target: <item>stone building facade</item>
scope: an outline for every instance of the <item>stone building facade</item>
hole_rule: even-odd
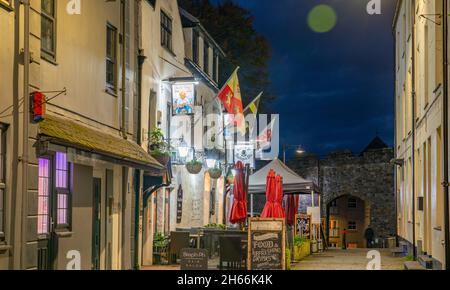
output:
[[[366,217],[365,224],[360,227],[363,232],[369,225],[374,229],[376,237],[380,239],[396,234],[394,176],[394,166],[390,163],[394,156],[393,149],[389,148],[377,137],[361,154],[357,155],[348,150],[334,152],[323,158],[313,155],[304,155],[289,162],[289,167],[296,171],[299,175],[318,184],[322,193],[322,216],[327,217],[328,223],[330,218],[330,209],[335,201],[342,198],[354,197],[363,201],[365,205],[365,211]],[[308,204],[311,202],[306,200],[300,203]],[[304,199],[310,199],[310,196],[305,196]],[[344,225],[341,230],[348,226]]]

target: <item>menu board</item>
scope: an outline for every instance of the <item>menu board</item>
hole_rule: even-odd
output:
[[[254,218],[249,220],[248,239],[248,259],[247,264],[249,270],[285,270],[285,219],[272,219]]]
[[[181,250],[180,254],[181,262],[181,270],[208,270],[208,251],[203,249],[198,249],[186,248]]]
[[[298,236],[309,239],[311,238],[311,215],[299,214],[295,216],[295,236]]]

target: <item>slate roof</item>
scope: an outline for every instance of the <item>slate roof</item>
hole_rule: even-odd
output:
[[[390,147],[380,138],[381,137],[376,136],[370,143],[361,153],[362,154],[368,151],[374,150],[385,149]]]
[[[137,144],[119,137],[92,128],[77,121],[46,114],[45,118],[39,125],[39,135],[50,137],[52,142],[60,145],[64,145],[82,150],[123,160],[128,162],[137,163],[145,167],[162,170],[163,166],[160,164],[141,147]]]

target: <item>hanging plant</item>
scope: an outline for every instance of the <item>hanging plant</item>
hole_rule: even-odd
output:
[[[202,163],[194,159],[194,160],[191,161],[186,163],[186,167],[187,171],[191,174],[198,174],[202,171],[203,165]]]
[[[208,172],[211,178],[214,179],[219,179],[222,175],[222,169],[218,168],[212,168],[208,170]]]
[[[149,132],[149,151],[151,156],[155,158],[158,162],[164,166],[166,166],[168,163],[170,159],[170,155],[171,147],[169,143],[165,141],[164,135],[161,129],[157,128]]]

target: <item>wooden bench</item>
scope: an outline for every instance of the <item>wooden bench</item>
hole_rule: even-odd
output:
[[[419,262],[415,261],[408,261],[404,263],[404,266],[405,270],[415,270],[413,271],[422,270],[426,270]]]

